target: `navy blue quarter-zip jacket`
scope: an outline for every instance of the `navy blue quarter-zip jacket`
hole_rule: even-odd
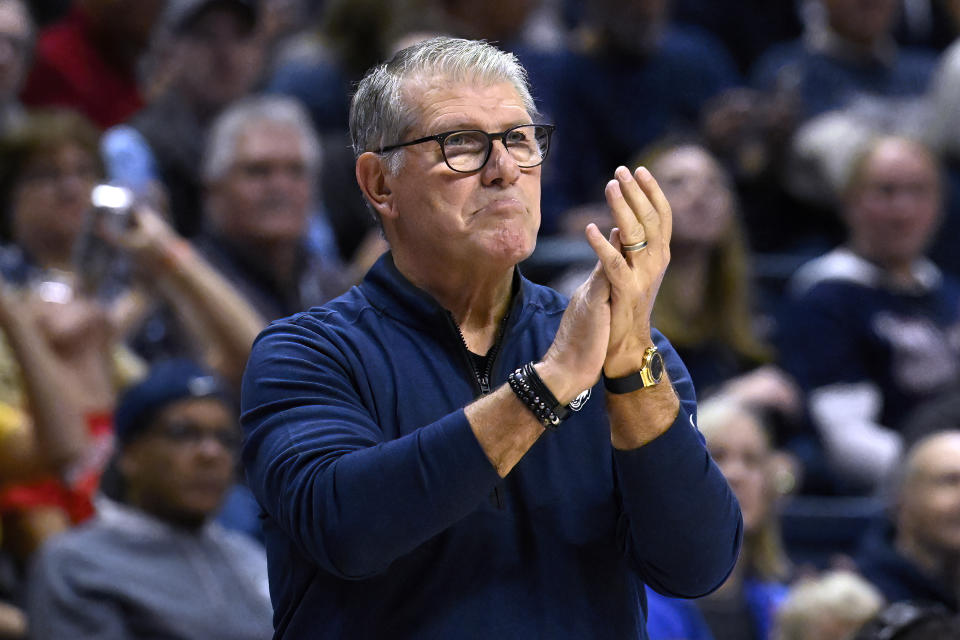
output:
[[[241,417],[246,436],[243,457],[249,484],[263,509],[277,639],[324,638],[646,638],[644,583],[667,595],[695,597],[717,588],[733,568],[743,532],[738,504],[694,426],[696,405],[691,379],[671,346],[658,332],[655,336],[682,407],[674,425],[656,440],[634,451],[613,450],[602,384],[594,387],[590,401],[556,430],[545,433],[504,480],[500,478],[478,444],[462,409],[484,391],[451,314],[399,274],[388,253],[372,268],[362,284],[324,306],[272,323],[256,341],[244,378]],[[553,339],[567,302],[559,293],[516,276],[515,296],[488,374],[493,389],[505,383],[508,373],[526,362],[542,358]]]

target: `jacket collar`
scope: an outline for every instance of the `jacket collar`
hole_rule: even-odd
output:
[[[360,286],[361,290],[369,302],[382,313],[406,324],[425,325],[435,327],[448,325],[452,320],[450,313],[431,295],[410,282],[397,268],[393,259],[392,252],[387,251],[368,272]],[[510,308],[510,316],[508,327],[514,325],[533,311],[534,307],[543,305],[545,301],[542,289],[521,275],[519,268],[515,266],[513,280],[513,298]]]

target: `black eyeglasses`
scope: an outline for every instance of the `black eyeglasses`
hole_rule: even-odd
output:
[[[484,167],[492,152],[494,140],[500,140],[509,154],[521,168],[530,168],[540,165],[546,158],[555,126],[544,124],[525,124],[512,127],[502,132],[490,133],[479,130],[455,130],[383,147],[377,153],[383,153],[404,147],[431,141],[436,141],[440,146],[445,163],[454,171],[462,173],[470,173],[478,171]]]
[[[174,444],[194,447],[200,445],[205,439],[212,439],[229,451],[235,451],[240,447],[242,440],[240,433],[235,429],[206,429],[199,425],[189,422],[173,421],[159,426],[153,434]]]

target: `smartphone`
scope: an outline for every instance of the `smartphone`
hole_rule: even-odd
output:
[[[135,198],[131,189],[107,184],[100,184],[93,188],[90,198],[90,205],[83,229],[74,247],[74,262],[81,291],[91,295],[109,297],[117,293],[117,289],[124,278],[128,267],[126,260],[115,239],[126,231],[132,223],[132,214]]]

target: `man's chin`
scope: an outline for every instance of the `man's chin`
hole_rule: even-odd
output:
[[[536,246],[536,235],[528,237],[508,234],[499,234],[493,238],[489,244],[487,252],[490,258],[506,265],[514,265],[519,263],[531,256]]]

